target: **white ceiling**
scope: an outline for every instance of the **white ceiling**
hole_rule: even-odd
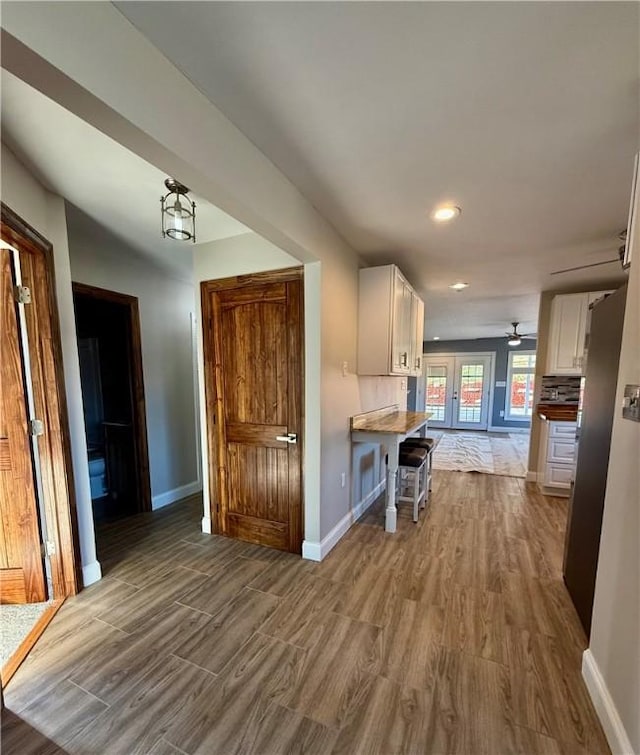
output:
[[[638,3],[523,3],[159,2],[118,2],[117,7],[269,157],[369,263],[396,262],[427,299],[427,335],[448,338],[500,335],[512,320],[522,321],[524,330],[535,330],[538,294],[542,290],[609,282],[623,278],[618,264],[552,277],[555,270],[614,258],[618,232],[626,225],[633,156],[638,147]],[[437,226],[427,217],[434,204],[448,199],[463,207],[462,217],[450,226]],[[464,293],[452,293],[446,286],[459,278],[472,284]]]
[[[277,165],[369,264],[397,263],[426,299],[426,334],[444,339],[499,336],[517,319],[523,332],[535,332],[539,291],[607,285],[625,277],[617,263],[551,277],[551,271],[612,259],[616,254],[618,233],[626,224],[633,155],[638,148],[638,3],[516,3],[170,2],[128,2],[115,4],[160,50]],[[159,238],[159,199],[165,175],[5,72],[1,75],[3,140],[54,190],[139,249],[184,276],[191,270],[191,246]],[[246,232],[247,228],[196,196],[199,242]],[[462,217],[450,225],[435,225],[427,215],[436,203],[449,200],[463,207]],[[472,285],[460,294],[450,291],[447,285],[461,278]]]
[[[142,255],[182,278],[192,281],[193,244],[161,238],[160,196],[166,193],[164,182],[166,175],[159,170],[6,71],[1,71],[1,104],[2,138],[12,150],[39,178],[43,184],[75,205],[95,221],[108,228]],[[198,244],[249,232],[248,228],[192,192],[196,205],[196,232]],[[71,213],[68,221],[72,223],[75,215]]]

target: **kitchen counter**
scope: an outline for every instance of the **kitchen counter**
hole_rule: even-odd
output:
[[[352,442],[376,443],[385,447],[387,452],[387,468],[385,530],[391,533],[396,531],[397,518],[396,497],[396,481],[399,464],[399,451],[400,443],[408,436],[418,432],[423,438],[426,434],[427,423],[432,414],[428,412],[417,412],[399,411],[397,404],[351,417],[350,426]]]
[[[536,412],[537,416],[546,421],[556,421],[577,422],[578,406],[576,405],[548,404],[540,403],[536,405]]]

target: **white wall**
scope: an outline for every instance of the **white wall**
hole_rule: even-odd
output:
[[[640,424],[622,418],[621,409],[624,387],[627,383],[640,384],[640,222],[636,222],[633,244],[635,258],[630,269],[612,438],[594,602],[590,648],[585,655],[585,677],[614,753],[640,753]],[[640,220],[640,196],[636,196],[636,218]]]
[[[61,334],[64,376],[70,431],[70,437],[83,582],[86,586],[101,578],[101,569],[96,557],[95,538],[92,513],[88,465],[75,326],[64,199],[49,192],[35,179],[6,146],[2,143],[1,154],[2,200],[24,220],[33,227],[53,245],[56,292]]]
[[[194,374],[195,358],[192,335],[192,316],[195,312],[194,283],[179,280],[166,271],[152,264],[73,206],[67,205],[67,217],[71,274],[74,281],[137,297],[139,305],[150,473],[153,509],[159,508],[200,490],[198,463],[199,446],[196,427],[196,411]],[[175,254],[192,254],[191,247],[175,242]]]

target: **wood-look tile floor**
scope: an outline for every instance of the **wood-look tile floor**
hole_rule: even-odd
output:
[[[429,510],[413,525],[408,507],[401,508],[397,534],[384,533],[382,506],[378,503],[321,564],[240,542],[199,533],[201,503],[195,499],[109,527],[102,532],[100,551],[105,579],[66,602],[5,691],[2,753],[128,754],[301,753],[423,753],[597,755],[610,752],[579,674],[585,639],[560,575],[567,502],[542,496],[520,479],[437,471]]]

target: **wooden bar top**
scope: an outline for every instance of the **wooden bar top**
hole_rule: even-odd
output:
[[[351,431],[387,433],[392,434],[408,434],[419,429],[433,414],[428,412],[399,411],[396,405],[356,415],[350,418]]]
[[[545,404],[541,403],[536,406],[536,413],[541,419],[549,421],[558,421],[577,422],[578,408],[576,404],[572,405],[563,405]]]

